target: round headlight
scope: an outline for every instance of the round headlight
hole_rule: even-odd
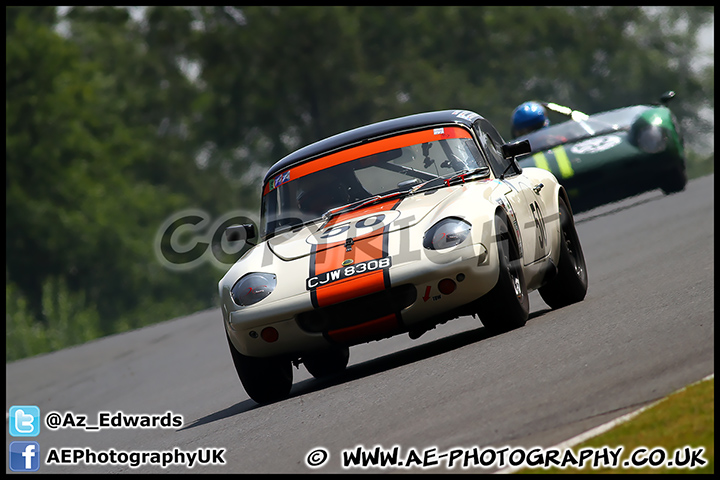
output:
[[[268,273],[249,273],[239,279],[231,289],[231,296],[234,302],[239,306],[247,306],[252,305],[262,300],[272,293],[277,284],[276,275]]]
[[[651,124],[648,124],[639,130],[637,134],[637,143],[639,148],[648,153],[657,153],[662,151],[666,148],[667,140],[663,130],[659,127]]]
[[[438,222],[425,233],[423,241],[424,248],[432,250],[438,250],[453,247],[460,244],[468,238],[471,228],[471,224],[461,219],[452,217],[449,217]]]

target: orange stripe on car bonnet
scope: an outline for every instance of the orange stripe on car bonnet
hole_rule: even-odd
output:
[[[310,261],[310,276],[322,275],[342,268],[347,272],[355,272],[358,265],[373,260],[378,260],[387,256],[387,235],[388,225],[381,229],[375,230],[353,239],[349,252],[346,247],[346,239],[322,246],[314,246]],[[326,306],[380,291],[389,286],[389,277],[386,267],[361,273],[350,275],[340,280],[318,286],[310,291],[313,305],[317,308]],[[358,218],[368,214],[391,210],[401,202],[394,200],[344,214],[334,218],[324,226],[327,228],[353,218]],[[343,262],[352,260],[352,263],[343,265]]]

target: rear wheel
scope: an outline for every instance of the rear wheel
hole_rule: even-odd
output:
[[[349,347],[334,347],[327,350],[309,355],[303,357],[303,362],[306,368],[311,375],[316,378],[322,378],[341,373],[344,371],[349,361]]]
[[[560,254],[557,275],[547,284],[539,289],[539,294],[548,306],[554,309],[563,307],[583,300],[586,294],[588,283],[587,271],[584,256],[572,216],[562,197],[559,201],[559,219],[561,228]]]
[[[234,365],[243,386],[251,399],[261,404],[274,402],[288,397],[292,384],[292,366],[290,360],[276,357],[265,358],[251,357],[244,355],[237,351],[228,337],[227,338]]]
[[[529,298],[517,242],[514,236],[510,233],[505,215],[495,217],[496,240],[498,248],[499,272],[497,283],[493,289],[478,300],[476,310],[484,326],[492,331],[501,332],[524,326],[529,316]]]

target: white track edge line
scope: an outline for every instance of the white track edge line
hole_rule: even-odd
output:
[[[570,448],[589,439],[599,435],[635,417],[644,411],[649,409],[663,402],[670,396],[683,391],[690,387],[715,377],[713,373],[700,380],[680,389],[657,401],[647,405],[637,410],[624,415],[604,424],[587,431],[552,447],[548,450],[553,449],[560,450]],[[512,466],[493,472],[497,474],[510,474],[527,467],[522,466],[516,467]]]

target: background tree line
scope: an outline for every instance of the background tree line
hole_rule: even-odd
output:
[[[707,152],[707,138],[713,138],[714,121],[697,113],[714,107],[714,63],[696,69],[691,62],[698,50],[696,31],[714,20],[714,7],[671,7],[658,12],[636,7],[349,7],[74,7],[59,12],[57,7],[6,7],[6,360],[21,358],[216,306],[217,282],[224,272],[209,264],[184,272],[169,271],[156,259],[152,245],[159,226],[176,211],[197,207],[216,217],[234,209],[258,210],[261,177],[270,165],[297,148],[347,129],[397,116],[439,109],[460,108],[476,110],[494,123],[508,139],[512,108],[530,98],[554,101],[588,113],[657,100],[662,92],[674,89],[679,95],[671,106],[684,127],[693,170],[711,171],[713,154]]]

